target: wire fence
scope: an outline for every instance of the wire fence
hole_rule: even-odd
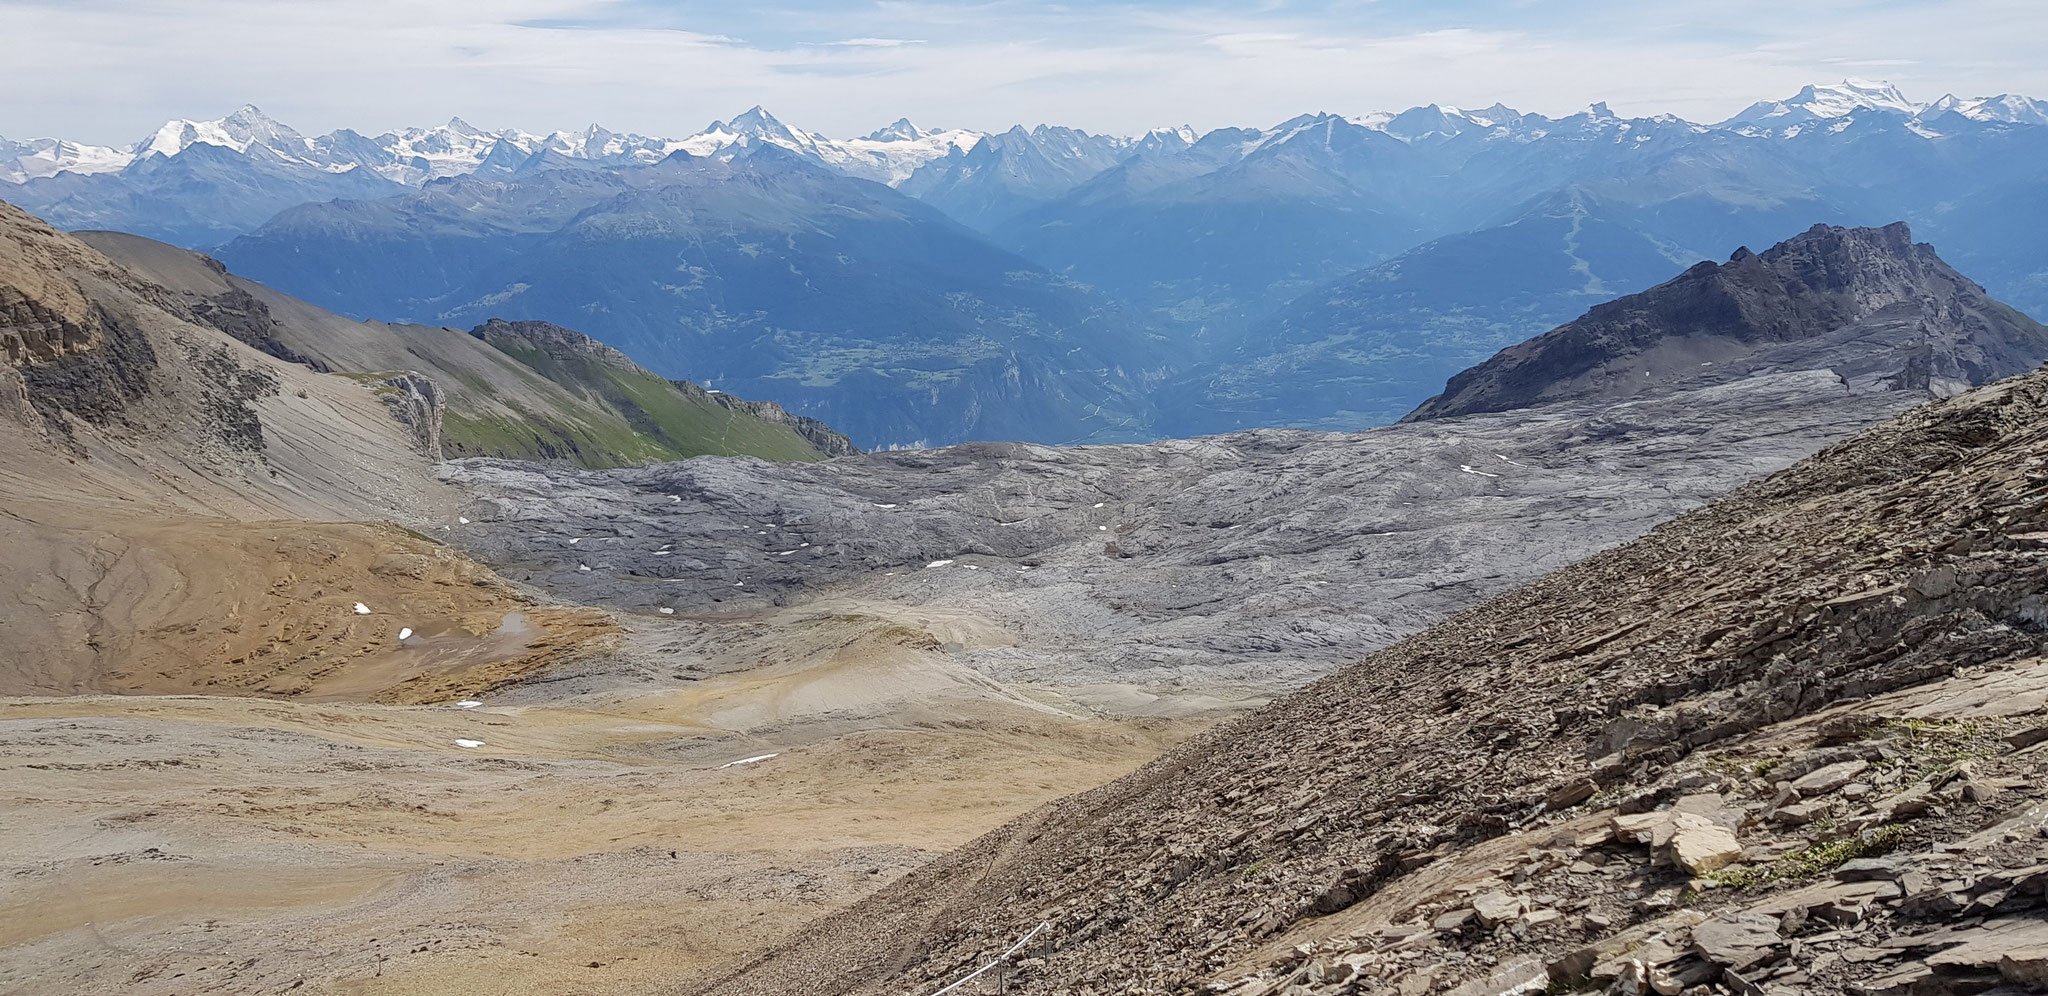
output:
[[[997,968],[1027,946],[1032,940],[1050,928],[1050,921],[1043,921],[1009,949],[974,971],[928,996],[945,996],[958,990],[990,971]],[[1003,974],[999,970],[997,978],[999,985],[1003,979]]]

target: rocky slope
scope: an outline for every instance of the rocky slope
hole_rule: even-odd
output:
[[[1246,718],[1199,737],[1129,777],[1030,814],[809,930],[708,991],[723,994],[929,992],[1013,951],[1003,970],[1009,991],[1059,993],[1502,993],[1506,992],[1897,993],[2038,991],[2048,967],[2047,715],[2043,591],[2048,589],[2048,373],[2035,373],[1930,404],[1615,548],[1457,616]]]
[[[203,303],[153,280],[8,205],[0,204],[0,503],[0,574],[11,581],[0,603],[0,695],[195,691],[313,697],[338,694],[411,700],[446,695],[448,681],[489,684],[576,655],[614,630],[602,613],[539,606],[480,565],[399,525],[435,529],[458,499],[434,478],[417,429],[396,419],[379,390],[278,357],[266,323],[251,323],[250,299],[224,296]]]
[[[1739,248],[1725,264],[1702,263],[1649,290],[1597,306],[1581,318],[1514,346],[1451,378],[1442,392],[1406,417],[1415,420],[1524,407],[1567,398],[1619,399],[1686,384],[1716,383],[1779,369],[1831,369],[1854,390],[1909,388],[1950,392],[2031,369],[2048,357],[2048,328],[1989,297],[1980,286],[1950,268],[1926,244],[1915,244],[1905,223],[1875,229],[1848,229],[1821,225],[1758,254]]]
[[[1240,690],[1264,695],[1296,686],[1483,598],[1617,542],[1886,417],[1925,394],[1849,394],[1823,372],[1767,377],[1618,406],[1570,405],[1342,435],[1273,430],[1135,446],[1062,448],[987,444],[795,464],[713,459],[595,473],[482,460],[448,464],[443,477],[474,497],[451,540],[514,579],[570,601],[647,613],[742,615],[827,597],[918,607],[912,614],[967,613],[1010,635],[997,645],[957,648],[961,662],[994,679],[1061,686],[1079,706],[1123,711],[1151,700]]]
[[[195,317],[271,355],[351,377],[377,393],[410,428],[427,456],[560,460],[591,468],[650,463],[708,454],[802,461],[846,452],[851,445],[829,429],[707,394],[693,385],[664,380],[586,335],[546,323],[489,321],[466,332],[455,328],[349,320],[234,274],[212,258],[140,237],[111,232],[84,232],[77,236],[131,270],[170,290]]]

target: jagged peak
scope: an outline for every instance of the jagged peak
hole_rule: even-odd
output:
[[[915,141],[926,137],[931,133],[920,129],[906,117],[901,117],[894,122],[863,137],[870,141]]]

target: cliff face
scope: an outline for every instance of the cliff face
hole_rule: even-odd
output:
[[[155,349],[143,333],[93,300],[87,284],[100,281],[135,290],[105,257],[39,223],[14,207],[0,202],[0,358],[6,365],[0,370],[20,416],[61,436],[68,436],[66,412],[100,423],[115,417],[147,392],[149,377],[159,364]]]
[[[1997,301],[1942,261],[1930,245],[1912,243],[1907,225],[1898,223],[1880,228],[1842,228],[1819,225],[1760,254],[1739,248],[1726,264],[1700,263],[1666,284],[1595,307],[1582,318],[1510,348],[1450,379],[1444,391],[1406,416],[1409,421],[1526,407],[1571,398],[1619,399],[1658,390],[1780,370],[1833,369],[1853,389],[1916,390],[1944,393],[2026,371],[2048,357],[2048,329]]]

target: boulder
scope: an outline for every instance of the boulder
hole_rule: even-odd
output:
[[[1596,793],[1596,784],[1589,778],[1579,778],[1560,787],[1549,794],[1545,801],[1545,808],[1552,811],[1566,809],[1586,801]]]
[[[1490,891],[1475,896],[1472,901],[1472,908],[1485,926],[1490,927],[1512,920],[1520,915],[1527,906],[1521,897],[1498,891]]]
[[[1656,854],[1696,875],[1704,875],[1739,860],[1743,851],[1734,831],[1711,818],[1698,813],[1673,810],[1613,817],[1612,825],[1618,838],[1650,846]]]
[[[1844,882],[1867,881],[1888,881],[1896,879],[1907,866],[1907,861],[1902,857],[1889,856],[1885,857],[1859,858],[1848,861],[1835,868],[1835,877]]]
[[[1732,971],[1739,972],[1777,960],[1784,944],[1778,933],[1779,919],[1756,913],[1722,913],[1692,927],[1693,950],[1703,958]]]
[[[1432,924],[1433,929],[1440,933],[1451,934],[1456,933],[1475,920],[1478,916],[1475,910],[1468,908],[1453,910],[1437,917]]]
[[[1792,788],[1804,797],[1810,797],[1834,791],[1848,784],[1869,767],[1869,762],[1858,759],[1824,766],[1792,782]]]
[[[1670,843],[1671,856],[1674,863],[1696,876],[1708,874],[1740,859],[1743,850],[1733,831],[1709,818],[1690,813],[1678,813],[1672,821],[1673,831]]]

